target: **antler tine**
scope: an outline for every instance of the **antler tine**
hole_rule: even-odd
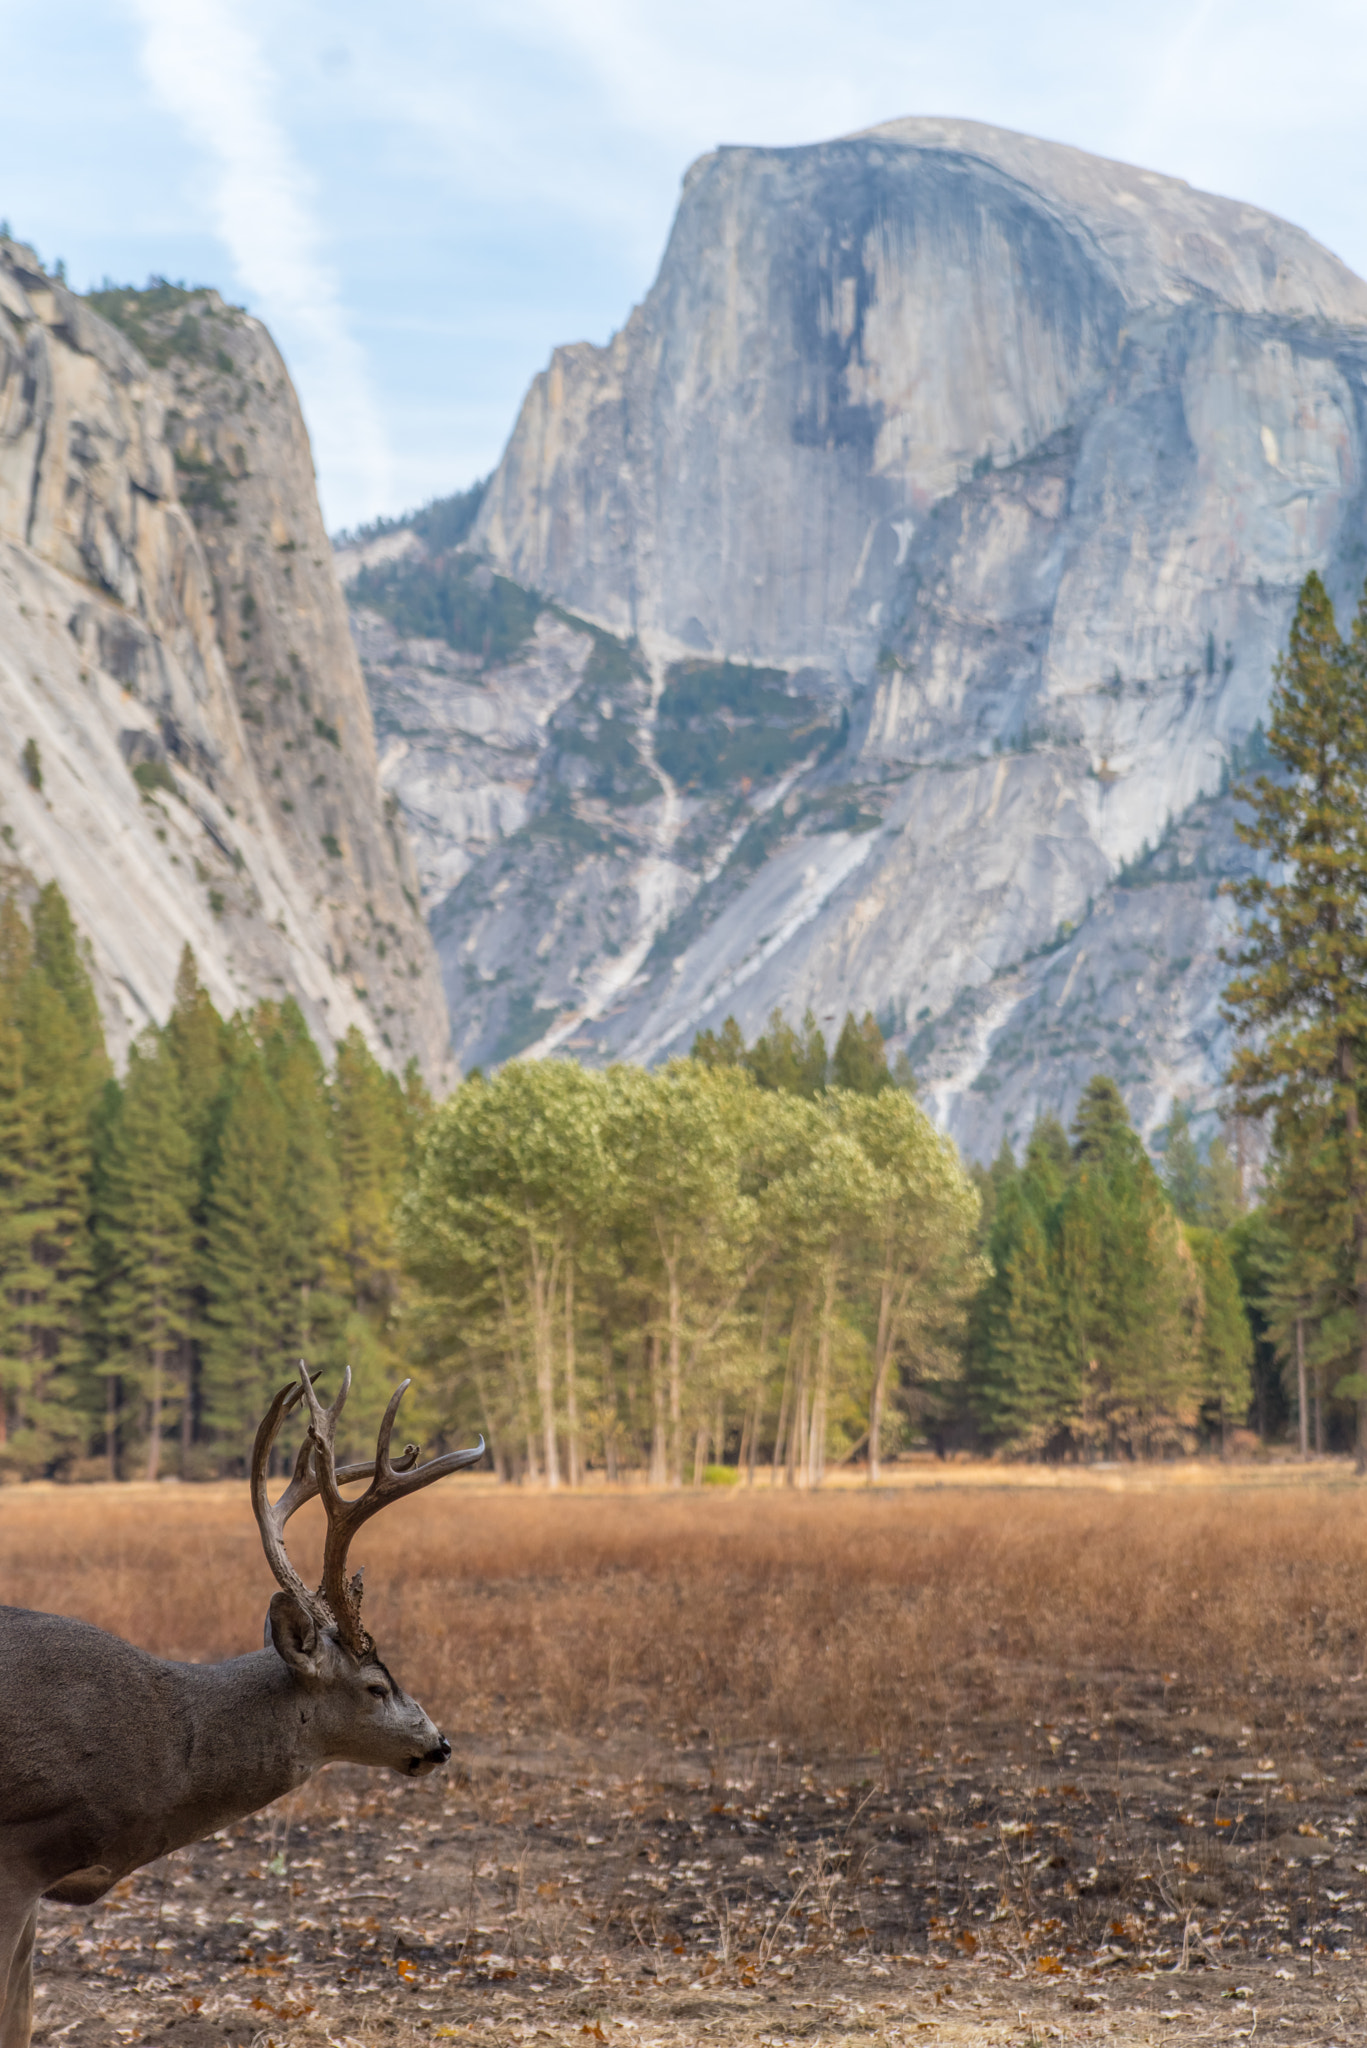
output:
[[[411,1384],[411,1378],[405,1378],[393,1393],[388,1403],[378,1430],[375,1469],[376,1480],[389,1476],[394,1469],[390,1461],[389,1446],[393,1428],[402,1399]],[[413,1444],[405,1447],[404,1457],[410,1465],[417,1455],[418,1447]]]
[[[374,1647],[360,1620],[361,1575],[347,1579],[347,1560],[350,1543],[357,1530],[385,1505],[445,1475],[477,1463],[485,1455],[482,1437],[477,1448],[452,1453],[417,1467],[418,1446],[410,1443],[396,1462],[390,1459],[389,1446],[399,1406],[411,1382],[406,1379],[391,1397],[380,1424],[371,1480],[364,1493],[352,1501],[343,1500],[337,1482],[369,1469],[360,1465],[337,1474],[334,1462],[335,1425],[350,1386],[349,1370],[332,1408],[324,1410],[310,1386],[300,1383],[311,1410],[310,1438],[314,1448],[314,1469],[328,1518],[321,1594],[336,1617],[339,1636],[359,1657]]]
[[[268,1564],[280,1588],[294,1596],[311,1616],[323,1626],[332,1626],[333,1616],[325,1611],[320,1596],[310,1592],[289,1559],[283,1537],[284,1526],[291,1513],[318,1489],[308,1470],[312,1447],[308,1437],[301,1447],[290,1484],[277,1504],[270,1503],[266,1476],[270,1454],[285,1414],[300,1401],[301,1387],[288,1385],[278,1391],[257,1431],[253,1449],[251,1476],[252,1503]],[[304,1385],[312,1391],[305,1373]]]
[[[287,1556],[283,1529],[292,1515],[321,1492],[315,1464],[313,1433],[306,1434],[297,1454],[292,1476],[282,1496],[272,1505],[267,1480],[269,1460],[284,1417],[302,1401],[306,1386],[313,1402],[311,1379],[301,1361],[301,1381],[280,1388],[259,1427],[254,1444],[251,1473],[252,1502],[267,1560],[279,1586],[296,1597],[320,1627],[337,1627],[337,1619],[321,1589],[311,1593]],[[337,1468],[328,1464],[335,1483],[345,1483],[371,1472],[370,1461]],[[344,1396],[344,1389],[333,1409],[333,1420]]]

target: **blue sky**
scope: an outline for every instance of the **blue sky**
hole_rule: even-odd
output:
[[[60,8],[0,0],[0,216],[80,285],[159,274],[214,284],[270,322],[302,393],[331,527],[401,509],[468,482],[495,462],[528,381],[560,341],[606,339],[650,284],[688,162],[716,144],[808,142],[907,113],[953,114],[996,122],[1157,168],[1284,213],[1367,275],[1367,8],[1358,0],[1150,0],[1148,7],[1009,0],[839,0],[410,0],[64,0]]]

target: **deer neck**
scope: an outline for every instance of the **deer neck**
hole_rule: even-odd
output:
[[[317,1732],[314,1703],[272,1650],[263,1650],[217,1665],[176,1667],[184,1688],[180,1720],[182,1743],[164,1815],[168,1849],[183,1845],[262,1808],[307,1781],[328,1757]]]

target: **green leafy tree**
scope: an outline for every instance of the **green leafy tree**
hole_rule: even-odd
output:
[[[586,1222],[603,1214],[609,1166],[602,1142],[605,1080],[565,1061],[509,1062],[492,1081],[466,1081],[433,1118],[423,1143],[417,1180],[401,1206],[400,1230],[407,1263],[430,1297],[429,1329],[475,1362],[489,1355],[496,1330],[530,1472],[537,1471],[538,1449],[548,1486],[561,1484],[559,1392],[564,1394],[571,1478],[578,1465],[575,1273]]]
[[[1356,1401],[1358,1470],[1367,1472],[1367,1148],[1361,1111],[1367,1053],[1367,596],[1360,605],[1347,644],[1339,634],[1324,583],[1313,572],[1303,584],[1270,710],[1267,743],[1280,772],[1259,777],[1245,795],[1253,814],[1239,829],[1247,844],[1267,857],[1264,870],[1227,886],[1246,918],[1225,1000],[1228,1014],[1244,1038],[1229,1076],[1241,1113],[1271,1118],[1280,1148],[1320,1167],[1308,1177],[1324,1195],[1339,1190],[1329,1207],[1344,1245],[1344,1302],[1354,1329],[1341,1392]],[[1286,1218],[1293,1243],[1299,1238],[1304,1213]]]
[[[874,1174],[862,1244],[873,1314],[872,1372],[868,1412],[868,1475],[871,1485],[878,1482],[887,1397],[896,1373],[925,1400],[944,1388],[958,1369],[965,1307],[982,1274],[974,1251],[980,1200],[950,1141],[936,1131],[921,1108],[901,1090],[882,1088],[860,1094],[837,1094],[833,1097],[842,1128],[857,1143]]]

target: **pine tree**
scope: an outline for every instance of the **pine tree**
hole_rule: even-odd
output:
[[[706,1067],[736,1067],[744,1065],[745,1043],[742,1031],[734,1015],[728,1015],[724,1021],[719,1034],[708,1029],[696,1034],[689,1056]]]
[[[217,1150],[219,1127],[226,1107],[235,1036],[220,1016],[201,983],[193,950],[187,945],[182,949],[172,1007],[163,1035],[166,1053],[174,1066],[186,1131],[192,1145],[195,1192],[191,1211],[196,1235],[190,1325],[181,1340],[180,1476],[190,1476],[193,1444],[198,1434],[202,1370],[201,1335],[206,1326],[207,1295],[204,1283],[204,1253],[209,1187]]]
[[[126,1081],[102,1148],[97,1226],[103,1279],[101,1323],[110,1349],[104,1367],[138,1390],[146,1407],[146,1478],[159,1478],[170,1378],[182,1361],[193,1312],[191,1292],[195,1244],[194,1208],[198,1194],[197,1162],[175,1060],[164,1040],[151,1031],[131,1051]]]
[[[78,1070],[90,1104],[112,1072],[97,1002],[89,970],[90,945],[78,939],[66,900],[56,882],[44,886],[37,899],[32,916],[32,956],[34,969],[63,1002],[74,1027]]]
[[[282,1337],[291,1357],[306,1357],[314,1368],[338,1361],[344,1312],[335,1288],[335,1259],[341,1225],[341,1191],[333,1149],[325,1067],[298,1006],[291,997],[282,1006],[262,1005],[256,1015],[264,1062],[283,1121],[285,1140],[280,1252],[284,1282]]]
[[[827,1052],[824,1038],[810,1009],[805,1013],[800,1033],[787,1023],[780,1009],[775,1008],[769,1019],[769,1028],[744,1055],[742,1062],[762,1089],[789,1093],[813,1100],[826,1087]]]
[[[1202,1400],[1218,1424],[1223,1450],[1230,1425],[1244,1419],[1252,1396],[1253,1339],[1234,1267],[1221,1237],[1208,1227],[1188,1227],[1185,1234],[1201,1276],[1202,1298],[1199,1343]]]
[[[176,980],[173,1006],[164,1031],[166,1050],[175,1068],[186,1126],[203,1173],[207,1173],[215,1114],[220,1103],[231,1055],[231,1037],[199,979],[196,959],[188,943],[183,949]]]
[[[834,1086],[863,1094],[875,1094],[894,1083],[887,1064],[882,1033],[872,1013],[866,1012],[861,1022],[856,1023],[852,1012],[847,1012],[831,1062],[831,1081]]]
[[[1322,1186],[1335,1188],[1354,1326],[1352,1367],[1339,1389],[1357,1402],[1357,1470],[1367,1473],[1367,1136],[1364,1132],[1363,1091],[1367,1081],[1367,594],[1359,607],[1348,645],[1338,632],[1329,596],[1315,572],[1303,584],[1270,712],[1267,743],[1281,773],[1260,777],[1244,795],[1254,814],[1239,830],[1246,843],[1268,857],[1266,871],[1228,886],[1247,919],[1225,999],[1227,1014],[1247,1040],[1232,1062],[1230,1076],[1239,1110],[1252,1117],[1272,1116],[1278,1146],[1303,1158],[1322,1156]],[[1300,1226],[1288,1217],[1293,1243]]]
[[[1204,1171],[1198,1148],[1191,1132],[1191,1114],[1187,1104],[1175,1101],[1167,1121],[1155,1135],[1155,1147],[1162,1152],[1161,1177],[1174,1211],[1185,1225],[1198,1225],[1204,1223]]]
[[[1053,1237],[1055,1214],[1065,1186],[1068,1167],[1068,1139],[1055,1119],[1045,1118],[1033,1130],[1022,1169],[1017,1170],[1007,1147],[994,1165],[995,1215],[986,1246],[991,1272],[975,1308],[971,1404],[980,1428],[990,1437],[1041,1449],[1067,1444],[1078,1423],[1080,1391],[1077,1366],[1066,1342]]]
[[[23,1042],[17,1018],[18,992],[30,965],[31,945],[28,927],[12,897],[0,900],[0,1457],[8,1458],[16,1402],[26,1388],[24,1304],[42,1280],[31,1259],[32,1237],[28,1208],[37,1149],[31,1098],[24,1087]]]
[[[207,1300],[203,1344],[203,1401],[206,1424],[220,1435],[227,1457],[243,1445],[252,1421],[294,1365],[285,1334],[293,1320],[285,1211],[288,1140],[286,1120],[260,1055],[253,1051],[238,1064],[225,1114],[208,1202],[204,1254],[204,1276]]]
[[[353,1306],[360,1311],[375,1309],[387,1317],[398,1295],[399,1269],[393,1214],[402,1186],[408,1143],[406,1104],[392,1076],[379,1067],[359,1031],[353,1026],[337,1049],[332,1088],[333,1134],[340,1182],[342,1256]]]
[[[23,1128],[20,1172],[12,1181],[7,1218],[12,1260],[4,1277],[3,1319],[7,1327],[8,1459],[29,1471],[42,1471],[80,1451],[87,1429],[77,1400],[87,1357],[87,1301],[92,1275],[90,1224],[93,1113],[109,1069],[93,994],[60,892],[51,884],[40,898],[27,968],[5,990],[8,1012],[19,1041],[17,1116]],[[26,950],[11,909],[1,949],[9,972],[16,972]]]
[[[1135,1453],[1152,1451],[1161,1435],[1194,1427],[1200,1401],[1193,1336],[1200,1312],[1199,1275],[1152,1166],[1131,1124],[1118,1088],[1108,1077],[1096,1076],[1085,1089],[1073,1125],[1074,1172],[1058,1209],[1060,1301],[1082,1387],[1085,1427],[1105,1440],[1112,1456],[1122,1441]]]

